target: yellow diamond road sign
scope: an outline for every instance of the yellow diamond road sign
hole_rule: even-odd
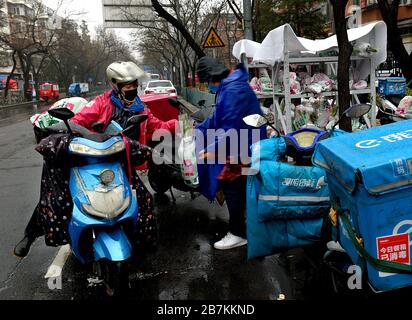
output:
[[[212,27],[209,32],[204,43],[203,44],[203,48],[212,48],[223,47],[225,46],[222,40],[218,35],[215,29]]]

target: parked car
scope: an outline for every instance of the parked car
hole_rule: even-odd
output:
[[[149,81],[146,88],[144,93],[147,94],[167,94],[171,96],[177,96],[177,92],[171,81],[167,80],[157,80],[155,81]]]
[[[78,97],[82,96],[84,97],[88,92],[89,94],[89,87],[88,83],[72,83],[69,87],[68,92],[69,90],[69,97],[73,97],[78,96]]]
[[[45,83],[40,86],[40,99],[46,101],[46,102],[52,100],[58,100],[60,95],[59,89],[59,85],[57,84],[49,83]]]

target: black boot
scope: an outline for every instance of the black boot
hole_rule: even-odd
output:
[[[35,238],[26,236],[24,236],[24,237],[15,247],[14,251],[14,255],[20,258],[24,258],[28,253],[30,249],[31,246],[35,240]]]

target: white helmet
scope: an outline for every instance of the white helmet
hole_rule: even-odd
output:
[[[128,61],[130,62],[115,62],[111,64],[107,67],[106,74],[107,78],[114,90],[119,91],[118,84],[123,83],[130,83],[136,81],[141,78],[145,76],[145,72],[138,67],[135,63]]]

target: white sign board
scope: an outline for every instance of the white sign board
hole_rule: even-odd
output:
[[[146,24],[155,21],[156,16],[154,11],[150,0],[102,0],[103,10],[104,28],[137,28],[142,23]],[[139,24],[135,21],[138,20]]]

